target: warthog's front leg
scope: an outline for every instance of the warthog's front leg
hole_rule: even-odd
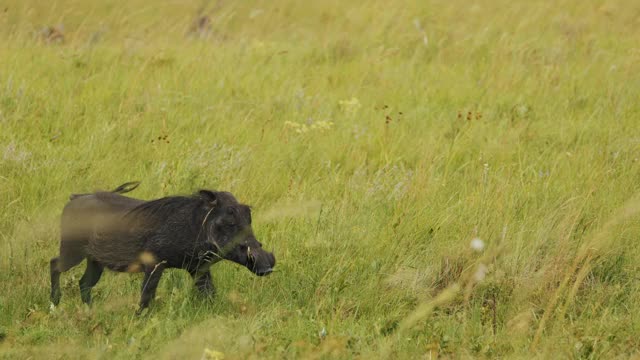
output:
[[[140,306],[137,312],[138,315],[141,314],[144,309],[148,307],[150,302],[154,299],[156,291],[159,281],[166,266],[165,262],[161,262],[153,266],[147,266],[145,269],[145,275],[142,286],[142,291],[140,303]]]
[[[211,274],[208,268],[205,270],[199,271],[191,274],[194,280],[194,284],[198,291],[202,294],[209,297],[213,297],[216,291],[215,287],[212,282]]]

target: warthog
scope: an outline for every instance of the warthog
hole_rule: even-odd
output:
[[[206,190],[201,190],[191,196],[175,196],[146,201],[120,195],[136,188],[140,183],[126,183],[112,191],[72,195],[62,212],[60,255],[50,260],[51,284],[51,301],[55,306],[59,303],[61,295],[59,280],[61,274],[87,259],[86,270],[79,283],[82,302],[91,303],[91,290],[99,280],[105,267],[118,272],[144,272],[139,313],[146,308],[154,297],[158,283],[164,270],[168,268],[181,268],[189,272],[194,280],[196,288],[205,295],[213,295],[215,291],[209,269],[212,264],[224,259],[243,265],[259,276],[270,274],[276,264],[274,255],[264,250],[261,243],[256,240],[251,227],[251,212],[249,206],[239,203],[231,193]]]

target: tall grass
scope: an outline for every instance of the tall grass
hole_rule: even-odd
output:
[[[115,0],[98,2],[63,0],[48,2],[7,0],[0,5],[0,358],[217,358],[318,358],[553,357],[604,358],[638,356],[640,319],[635,306],[640,299],[640,229],[637,194],[640,189],[640,3],[623,0],[539,2],[486,1],[475,5],[465,1],[342,1],[302,2],[289,0],[228,2]],[[277,273],[260,279],[230,262],[214,266],[213,273],[219,296],[211,303],[194,296],[189,275],[171,270],[162,280],[154,308],[147,317],[134,317],[141,277],[107,272],[96,288],[92,308],[81,306],[77,284],[83,266],[62,275],[63,295],[60,307],[49,310],[48,260],[57,253],[60,212],[70,193],[112,188],[130,180],[143,180],[132,196],[148,199],[192,192],[200,188],[227,190],[254,207],[256,236],[278,257]],[[480,251],[469,246],[476,237],[485,245]]]

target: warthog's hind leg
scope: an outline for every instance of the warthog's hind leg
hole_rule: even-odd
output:
[[[51,288],[51,293],[50,298],[52,303],[57,306],[59,304],[61,296],[60,283],[60,277],[61,271],[60,273],[58,265],[59,261],[59,257],[55,257],[50,260],[50,266]]]
[[[90,258],[87,258],[87,265],[86,270],[79,282],[81,297],[83,302],[87,304],[91,304],[91,292],[92,288],[96,285],[100,278],[103,272],[103,266]]]

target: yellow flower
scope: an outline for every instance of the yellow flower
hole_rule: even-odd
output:
[[[223,360],[225,357],[224,353],[206,348],[205,349],[202,358],[204,360]]]
[[[319,122],[315,122],[311,125],[311,129],[316,130],[329,130],[332,128],[333,124],[333,122],[327,121],[317,121]]]
[[[294,129],[296,129],[300,128],[301,124],[294,122],[289,121],[285,121],[284,124],[286,127],[290,127]]]
[[[358,99],[354,97],[350,98],[352,99],[347,100],[343,100],[339,101],[339,105],[346,114],[352,115],[356,113],[357,111],[361,106],[361,105]]]
[[[251,46],[253,49],[260,50],[265,48],[265,43],[261,41],[258,40],[254,40],[251,44]]]
[[[294,122],[288,121],[284,122],[285,127],[290,128],[299,134],[303,134],[308,133],[312,131],[318,131],[323,132],[321,131],[329,130],[333,127],[334,123],[330,121],[314,121],[309,125],[301,123]]]

